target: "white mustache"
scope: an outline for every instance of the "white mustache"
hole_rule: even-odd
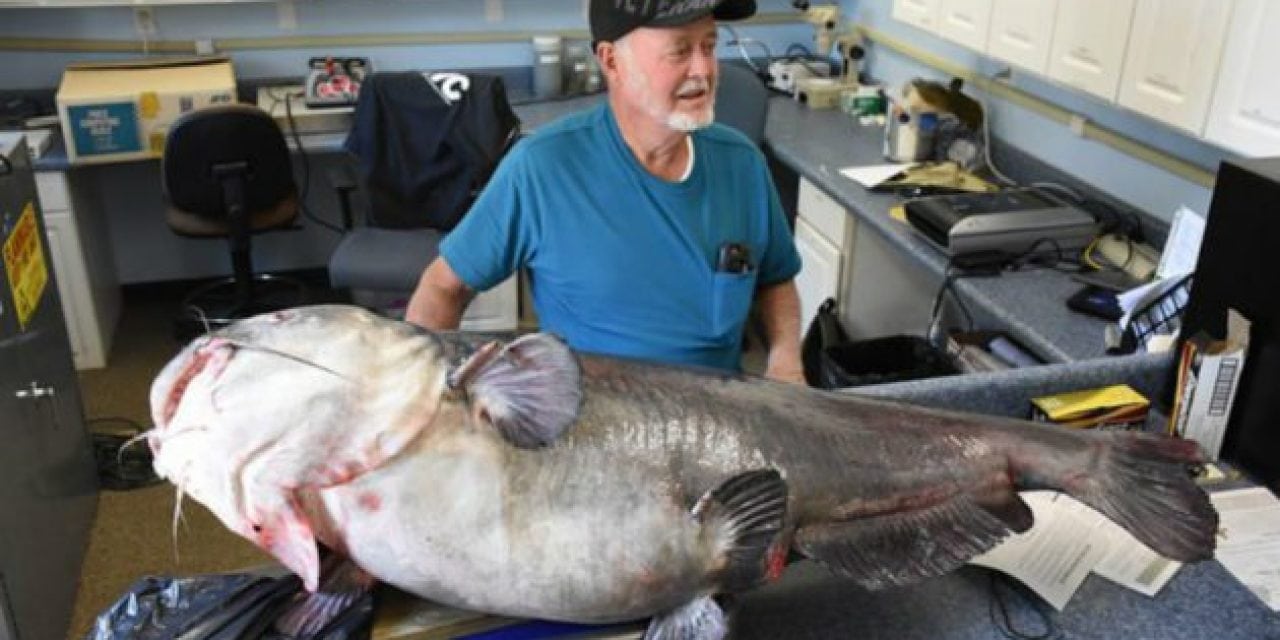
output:
[[[690,97],[699,93],[710,92],[711,88],[711,84],[706,78],[693,78],[682,83],[676,93],[676,97],[681,98]]]

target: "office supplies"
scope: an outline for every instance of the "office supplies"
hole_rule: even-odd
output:
[[[182,114],[210,105],[234,103],[236,98],[235,77],[230,59],[224,56],[163,58],[107,62],[73,63],[65,69],[56,99],[69,159],[73,163],[107,162],[157,157],[162,153],[168,128]]]
[[[1097,223],[1091,215],[1043,191],[1032,189],[1015,189],[991,193],[975,193],[934,196],[910,200],[904,205],[908,222],[927,239],[951,256],[985,250],[998,250],[1018,255],[1031,250],[1067,252],[1084,248],[1096,233]]]
[[[328,56],[311,58],[308,63],[309,71],[306,79],[304,104],[311,109],[351,106],[355,104],[362,84],[370,69],[368,59],[360,57],[338,58]]]
[[[1121,384],[1093,389],[1089,389],[1032,398],[1031,420],[1054,423],[1077,428],[1100,428],[1139,429],[1144,427],[1150,403],[1148,399],[1127,385]]]
[[[888,164],[854,167],[848,167],[840,171],[841,174],[866,188],[872,188],[902,173],[913,165],[907,163]]]
[[[1220,515],[1222,532],[1215,557],[1234,576],[1274,611],[1280,611],[1280,574],[1275,570],[1280,564],[1280,501],[1264,487],[1253,487],[1213,493],[1210,498]]]
[[[724,244],[719,248],[716,268],[717,272],[728,273],[749,273],[752,267],[749,248],[743,244],[730,242]]]
[[[1237,393],[1249,346],[1250,323],[1233,309],[1229,310],[1228,333],[1224,340],[1213,340],[1204,335],[1184,341],[1181,349],[1171,419],[1173,433],[1197,441],[1210,459],[1219,459],[1228,426],[1228,421]]]
[[[1110,321],[1118,321],[1123,315],[1123,311],[1120,307],[1114,291],[1109,289],[1090,284],[1086,285],[1066,300],[1067,307],[1075,311]]]

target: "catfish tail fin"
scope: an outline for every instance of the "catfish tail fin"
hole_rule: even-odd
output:
[[[1061,489],[1112,519],[1158,553],[1174,560],[1189,562],[1212,558],[1215,549],[1218,515],[1205,491],[1195,484],[1190,472],[1192,466],[1205,462],[1196,442],[1140,433],[1122,432],[1092,434],[1100,437],[1091,441],[1090,451],[1094,457],[1084,472],[1069,473],[1061,482]]]

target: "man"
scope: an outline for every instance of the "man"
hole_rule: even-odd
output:
[[[754,296],[770,345],[765,375],[780,381],[804,382],[799,352],[799,303],[794,281],[801,264],[761,152],[744,136],[714,122],[716,19],[742,19],[755,13],[755,0],[591,0],[590,21],[598,59],[609,88],[607,104],[558,121],[518,144],[503,162],[472,210],[442,244],[439,257],[426,269],[408,307],[406,319],[432,330],[455,329],[472,294],[500,283],[522,266],[529,268],[534,303],[543,330],[563,336],[576,350],[739,371],[743,328]]]

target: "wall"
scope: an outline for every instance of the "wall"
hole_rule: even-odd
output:
[[[271,2],[193,6],[157,6],[152,8],[158,32],[151,41],[377,34],[413,34],[586,29],[585,0],[504,0],[501,20],[493,21],[486,16],[486,2],[479,0],[297,0],[292,3],[297,27],[282,26],[283,3]],[[504,43],[371,47],[355,49],[281,49],[236,51],[232,53],[238,76],[243,79],[302,76],[309,56],[328,55],[369,55],[376,70],[525,66],[531,63],[532,53],[529,43]],[[0,52],[5,38],[100,39],[141,43],[135,29],[132,6],[79,9],[0,9]],[[64,65],[74,60],[134,57],[138,54],[4,51],[6,72],[0,79],[0,90],[56,88]],[[810,43],[813,31],[805,24],[743,26],[743,34],[763,41],[780,53],[790,42]],[[789,0],[759,0],[760,12],[792,12]],[[738,55],[736,51],[722,44],[722,56]]]
[[[584,0],[504,0],[502,21],[488,21],[482,0],[296,0],[296,28],[281,28],[276,2],[199,6],[153,6],[159,41],[379,34],[562,30],[587,29]],[[228,272],[225,242],[177,237],[164,225],[158,162],[133,162],[74,170],[71,174],[79,187],[95,192],[108,219],[119,279],[131,283],[210,277]],[[87,54],[83,52],[28,52],[5,50],[4,38],[87,39],[133,41],[136,37],[131,6],[87,9],[0,9],[0,50],[7,70],[0,78],[0,91],[18,89],[52,89],[58,85],[64,65],[73,60],[137,57],[133,54]],[[358,49],[276,49],[232,51],[238,79],[301,77],[311,55],[369,55],[376,70],[527,66],[532,62],[531,44],[515,43],[373,47]],[[323,267],[339,237],[304,219],[300,231],[255,237],[257,266],[267,271]],[[779,54],[791,43],[809,44],[814,34],[810,26],[799,23],[741,26],[741,35],[761,40]],[[333,156],[311,158],[310,207],[317,216],[337,222],[339,212],[325,175],[338,159]],[[790,0],[759,0],[760,12],[790,12]],[[730,35],[721,32],[721,57],[737,57],[738,50],[725,44]]]
[[[989,101],[993,136],[1075,176],[1124,201],[1167,222],[1181,204],[1203,214],[1207,213],[1212,191],[1101,144],[1078,137],[1066,127],[1020,107],[998,99]],[[1051,83],[1048,79],[1014,69],[1012,85],[1082,115],[1092,121],[1212,171],[1222,159],[1233,155],[1160,123],[1084,93]],[[921,30],[891,19],[892,0],[841,0],[842,12],[846,17],[991,76],[1008,66]],[[946,79],[936,71],[900,54],[870,45],[866,68],[875,78],[895,87],[914,77]]]

